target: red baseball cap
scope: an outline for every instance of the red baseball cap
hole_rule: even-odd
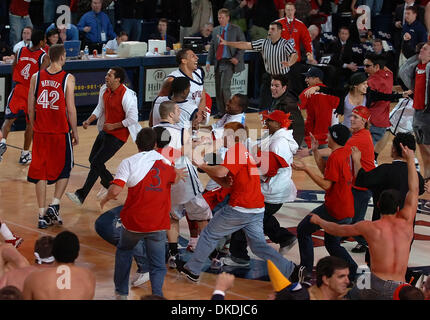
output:
[[[269,119],[277,122],[281,124],[281,127],[288,129],[292,121],[289,119],[290,115],[290,113],[286,113],[280,110],[276,110],[270,113],[269,113],[266,111],[261,112],[262,116],[263,116],[263,120],[265,119]]]
[[[365,119],[367,122],[370,118],[370,112],[368,108],[364,106],[358,106],[354,108],[353,107],[352,113],[354,113]]]

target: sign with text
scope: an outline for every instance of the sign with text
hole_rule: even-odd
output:
[[[157,96],[161,88],[162,84],[164,80],[169,74],[178,68],[163,68],[159,67],[161,68],[146,69],[145,88],[145,101],[148,102],[153,101]],[[248,71],[249,67],[248,64],[245,64],[245,68],[242,72],[234,74],[231,83],[231,89],[232,95],[238,93],[247,95],[248,79]],[[215,67],[211,66],[208,74],[205,71],[204,87],[207,93],[212,97],[216,97],[215,86],[215,77],[214,68]]]

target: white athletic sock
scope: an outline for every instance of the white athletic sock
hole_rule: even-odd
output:
[[[59,205],[60,203],[60,199],[54,197],[51,204],[54,205]]]
[[[28,150],[22,150],[21,154],[24,155],[29,154],[30,151]]]
[[[43,217],[45,212],[45,208],[39,208],[39,217],[42,218]]]
[[[6,143],[6,139],[4,138],[2,138],[0,142],[3,143],[7,144]]]
[[[12,233],[6,225],[5,223],[1,223],[0,229],[0,233],[3,237],[6,240],[10,240],[14,239],[14,237]]]

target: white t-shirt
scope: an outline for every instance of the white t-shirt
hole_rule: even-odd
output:
[[[106,49],[110,49],[116,52],[117,51],[119,46],[116,38],[112,40],[109,40],[106,45]]]

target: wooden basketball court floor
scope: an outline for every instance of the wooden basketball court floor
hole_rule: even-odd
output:
[[[95,273],[97,282],[95,299],[114,299],[113,277],[115,248],[97,235],[94,229],[94,222],[102,212],[96,199],[96,195],[99,189],[99,182],[95,185],[82,207],[76,207],[65,195],[61,202],[61,214],[64,222],[63,226],[56,226],[43,230],[37,228],[38,205],[36,201],[34,185],[26,181],[28,167],[19,165],[18,161],[23,140],[23,132],[10,132],[7,142],[9,147],[0,165],[0,217],[13,232],[23,237],[24,241],[19,250],[32,264],[34,260],[33,251],[35,240],[44,235],[55,235],[64,230],[70,230],[79,236],[81,248],[76,264],[90,269]],[[276,215],[282,226],[290,228],[293,232],[302,218],[323,201],[323,191],[302,172],[293,172],[293,179],[299,192],[297,200],[293,203],[286,203]],[[195,284],[178,275],[175,270],[169,269],[166,276],[163,291],[166,298],[182,300],[202,300],[211,298],[217,274],[203,272],[199,283]],[[254,268],[245,272],[246,278],[236,277],[235,284],[226,296],[226,300],[265,300],[272,291],[271,285],[264,273],[264,263],[250,252]],[[86,130],[79,126],[79,145],[74,148],[75,165],[66,191],[73,191],[82,186],[89,170],[88,156],[97,133],[96,126],[91,126]],[[415,240],[412,248],[409,265],[413,267],[430,267],[430,215],[418,213]],[[130,138],[119,152],[106,164],[113,174],[121,160],[138,152]],[[315,251],[315,263],[322,257],[328,254],[322,242],[321,232],[314,235]],[[141,295],[151,294],[149,282],[141,286],[130,290],[129,299],[139,299]],[[257,113],[247,113],[247,123],[250,128],[261,128]],[[180,221],[182,244],[186,244],[189,235],[187,223],[184,219]],[[125,189],[117,199],[106,204],[105,211],[123,203],[126,196]],[[284,256],[296,263],[300,262],[297,244]],[[390,142],[380,155],[379,163],[390,162]],[[364,254],[351,254],[359,265],[364,264]],[[351,240],[343,244],[350,251],[357,243]],[[48,186],[47,201],[52,199],[54,186]],[[304,160],[317,170],[311,156]],[[366,219],[371,219],[372,206],[369,206]],[[207,175],[201,174],[203,185],[208,181]],[[133,262],[131,277],[137,268]],[[279,245],[269,243],[277,250]],[[140,124],[147,127],[147,120]],[[430,199],[426,193],[422,198]]]

